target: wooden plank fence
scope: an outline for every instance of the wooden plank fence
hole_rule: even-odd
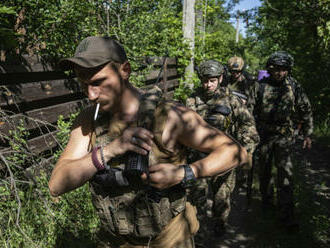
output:
[[[67,119],[71,114],[75,113],[84,106],[89,105],[88,100],[84,95],[81,90],[73,75],[68,75],[61,71],[56,71],[52,70],[51,66],[42,63],[40,57],[36,56],[30,57],[26,55],[19,58],[12,58],[5,62],[0,63],[0,138],[0,154],[5,158],[14,152],[10,148],[8,137],[13,136],[12,132],[23,122],[25,130],[29,132],[28,140],[26,145],[32,153],[28,156],[43,156],[49,160],[49,154],[58,149],[59,145],[55,137],[57,131],[56,122],[61,114]],[[171,98],[175,88],[179,85],[177,69],[176,59],[172,58],[159,57],[145,58],[143,62],[146,67],[152,65],[152,69],[146,76],[144,82],[147,88],[157,84],[164,92],[167,98]],[[6,175],[5,165],[4,161],[0,160],[0,177]]]

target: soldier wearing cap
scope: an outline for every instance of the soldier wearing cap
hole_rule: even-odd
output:
[[[187,99],[186,105],[198,113],[211,125],[231,135],[235,138],[247,149],[251,160],[252,154],[259,141],[259,137],[256,130],[254,118],[240,98],[232,93],[228,88],[221,86],[224,72],[224,68],[217,60],[208,60],[201,63],[198,68],[198,75],[201,81],[201,85],[192,96]],[[234,189],[236,180],[236,175],[234,169],[226,174],[199,181],[197,185],[192,191],[192,196],[196,201],[198,208],[201,221],[206,218],[205,198],[208,194],[213,205],[211,210],[212,214],[212,221],[215,225],[213,230],[219,235],[224,234],[225,229],[230,211],[230,200],[231,194]],[[195,160],[206,155],[193,151],[192,154]],[[210,187],[211,192],[207,191]]]
[[[74,57],[62,60],[60,64],[61,68],[74,70],[87,96],[93,104],[82,111],[75,121],[68,144],[58,160],[50,178],[49,187],[51,195],[58,196],[81,186],[89,181],[93,203],[100,217],[100,247],[146,247],[162,247],[166,248],[187,247],[194,247],[193,236],[199,228],[195,210],[187,200],[186,189],[192,186],[195,181],[229,171],[239,165],[247,162],[247,152],[237,142],[205,123],[199,115],[179,104],[164,100],[157,88],[145,93],[129,84],[131,69],[123,47],[116,41],[106,37],[88,37],[78,45]],[[190,147],[210,154],[206,158],[186,164],[185,147]]]
[[[291,70],[294,63],[293,57],[285,51],[279,51],[274,53],[268,58],[266,66],[270,76],[260,80],[253,93],[253,98],[252,109],[255,117],[260,138],[260,144],[257,150],[257,167],[259,171],[260,188],[264,209],[268,209],[273,202],[273,198],[274,186],[272,182],[272,175],[273,159],[277,170],[276,180],[278,205],[280,212],[280,217],[286,227],[296,229],[298,226],[294,212],[293,185],[293,165],[291,160],[292,148],[294,141],[294,131],[297,126],[304,139],[303,148],[311,148],[311,141],[310,137],[313,130],[313,122],[311,106],[307,96],[302,88],[291,75]]]
[[[249,104],[249,101],[251,88],[255,87],[256,83],[255,79],[247,72],[244,69],[245,65],[244,61],[241,57],[235,56],[229,59],[227,63],[227,67],[229,71],[230,75],[228,78],[226,83],[227,87],[231,89],[233,93],[240,97],[247,105],[250,110]]]

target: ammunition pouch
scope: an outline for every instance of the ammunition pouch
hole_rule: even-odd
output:
[[[123,172],[121,169],[115,168],[110,168],[110,169],[96,174],[93,179],[95,179],[93,181],[99,185],[105,188],[112,188],[123,186],[127,186],[129,185],[129,181],[127,179],[123,174]]]
[[[141,175],[144,173],[149,174],[149,156],[147,155],[143,155],[133,152],[128,152],[127,157],[127,163],[125,164],[125,168],[123,172],[123,174],[127,179],[130,185],[131,186],[135,189],[139,189],[143,187],[144,185],[141,179]]]
[[[230,120],[229,115],[231,114],[231,110],[228,106],[216,104],[211,110],[210,113],[205,120],[212,126],[219,127],[219,123],[223,123],[223,121],[218,119],[220,118],[219,114],[220,115],[224,116],[226,121],[225,122],[223,127],[225,130],[229,127],[230,123]]]
[[[226,116],[230,115],[231,111],[231,109],[227,106],[218,104],[214,106],[215,107],[211,109],[211,113],[217,114],[221,114],[225,116]]]

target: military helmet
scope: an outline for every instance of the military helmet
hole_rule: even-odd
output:
[[[292,56],[288,53],[284,51],[277,51],[270,55],[270,56],[267,61],[266,66],[267,68],[271,68],[273,66],[280,66],[290,69],[292,68],[294,64],[294,60]]]
[[[210,78],[211,77],[218,77],[222,75],[224,71],[224,67],[221,64],[221,63],[215,60],[206,60],[208,61],[203,61],[199,66],[197,71],[198,73],[199,78],[203,78],[206,77]]]
[[[244,67],[244,60],[240,57],[236,56],[229,58],[227,65],[228,63],[228,67],[230,71],[242,71]]]

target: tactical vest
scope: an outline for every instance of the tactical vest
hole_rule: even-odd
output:
[[[92,194],[92,201],[100,217],[101,225],[108,233],[120,238],[120,239],[135,245],[145,245],[157,236],[173,218],[185,210],[186,204],[186,192],[178,185],[163,191],[154,190],[149,187],[137,189],[128,186],[124,186],[113,188],[105,188],[91,180],[90,186]],[[149,91],[142,95],[140,107],[138,115],[138,122],[129,126],[140,126],[148,129],[152,131],[154,135],[154,143],[149,154],[149,166],[160,163],[169,163],[177,165],[181,165],[186,163],[185,153],[182,146],[178,145],[172,150],[168,150],[162,142],[162,135],[167,118],[167,114],[174,103],[162,100],[160,88]],[[104,145],[119,137],[128,126],[118,121],[114,120],[109,115],[95,123],[96,145]],[[108,162],[108,166],[113,167],[119,170],[123,170],[127,161],[127,156],[123,155],[112,159]]]
[[[263,136],[268,136],[274,134],[274,135],[279,134],[287,136],[292,136],[294,131],[293,126],[294,125],[293,120],[295,112],[296,84],[290,76],[285,81],[284,85],[280,86],[273,86],[268,84],[269,78],[264,79],[259,82],[259,87],[257,95],[257,111],[255,114],[259,133]]]
[[[199,96],[193,96],[187,100],[187,106],[195,111],[207,122],[212,126],[222,131],[232,134],[234,130],[233,129],[233,118],[234,118],[231,106],[229,99],[230,95],[229,89],[225,88],[221,88],[215,92],[213,96],[208,98],[203,99],[203,97]]]

